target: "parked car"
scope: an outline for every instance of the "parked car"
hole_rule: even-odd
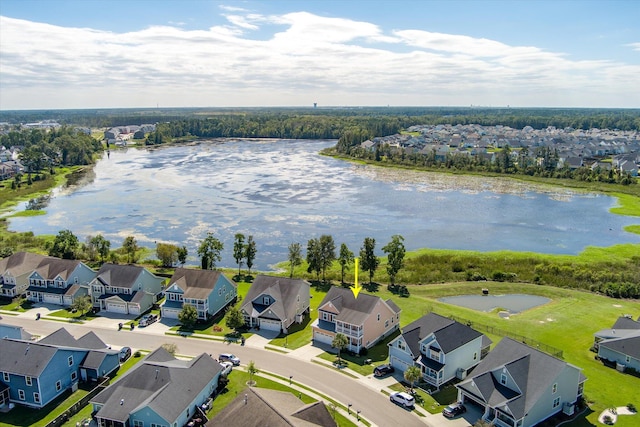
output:
[[[147,326],[157,321],[158,319],[158,315],[156,314],[149,314],[142,316],[138,323],[138,326],[141,327]]]
[[[223,361],[218,363],[223,367],[221,374],[221,376],[226,376],[231,372],[233,367],[233,363],[229,361]]]
[[[382,377],[390,374],[394,372],[395,370],[392,366],[388,364],[384,364],[376,367],[373,372],[375,377]]]
[[[413,408],[415,403],[414,397],[405,392],[394,392],[390,394],[390,401],[397,404],[401,405],[407,408]]]
[[[466,412],[466,408],[462,403],[458,402],[451,404],[444,408],[442,412],[445,417],[449,418],[453,418],[461,414]]]
[[[129,347],[123,347],[120,351],[119,356],[120,362],[123,362],[127,360],[131,355],[131,348]]]
[[[218,359],[220,363],[225,362],[230,362],[235,366],[241,365],[240,364],[240,359],[236,356],[230,353],[222,353],[224,354],[220,354],[219,359]]]

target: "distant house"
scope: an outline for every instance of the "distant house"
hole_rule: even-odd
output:
[[[191,360],[178,360],[161,347],[150,354],[122,377],[91,399],[95,419],[98,426],[185,426],[194,416],[203,417],[200,407],[216,391],[222,367],[218,362],[209,355],[204,353]]]
[[[348,350],[358,353],[364,348],[370,348],[399,328],[400,308],[391,300],[384,301],[379,297],[360,292],[356,299],[351,289],[333,286],[327,293],[318,308],[318,319],[312,324],[313,340],[320,343],[331,344],[336,334],[341,333],[349,339]]]
[[[9,402],[36,408],[42,408],[68,390],[75,390],[81,380],[88,381],[110,374],[119,368],[118,351],[109,349],[92,331],[76,340],[65,329],[61,329],[37,342],[27,340],[4,338],[0,340],[0,390],[0,404]]]
[[[44,257],[36,268],[29,276],[29,285],[27,289],[27,297],[30,301],[40,303],[47,303],[65,306],[70,306],[76,298],[88,295],[88,284],[95,276],[96,272],[80,261],[76,260],[69,260],[50,257]]]
[[[145,268],[133,265],[121,265],[104,263],[95,277],[90,283],[91,295],[94,306],[108,312],[139,315],[150,309],[154,303],[158,301],[161,295],[163,278],[155,276]]]
[[[34,272],[37,267],[46,257],[42,255],[25,252],[18,252],[10,256],[0,260],[0,295],[5,297],[12,298],[25,293],[29,285],[29,276]]]
[[[272,427],[333,427],[337,425],[323,402],[319,401],[306,404],[291,393],[277,390],[250,387],[245,390],[244,394],[240,394],[211,420],[206,425],[210,427],[222,426],[227,427],[261,427],[265,426]]]
[[[503,338],[495,347],[473,370],[466,379],[455,385],[458,389],[458,401],[477,407],[481,410],[483,419],[500,427],[531,427],[560,412],[570,415],[574,413],[576,403],[583,393],[583,387],[586,379],[579,368],[531,347],[508,338]]]
[[[165,301],[161,307],[161,317],[177,319],[184,304],[189,304],[196,308],[199,320],[206,320],[219,313],[237,298],[237,285],[226,277],[220,271],[193,269],[176,268],[165,291]]]
[[[10,338],[24,340],[31,340],[34,338],[33,335],[24,330],[24,328],[20,326],[8,325],[0,323],[0,339],[5,338]],[[0,316],[0,321],[2,318]]]
[[[309,313],[310,301],[310,283],[301,279],[293,279],[262,275],[258,275],[254,280],[246,296],[240,309],[245,319],[245,323],[250,327],[257,326],[263,329],[287,333],[289,327],[295,323],[302,323],[305,316]]]
[[[433,313],[429,313],[408,325],[402,329],[402,334],[389,343],[389,352],[390,364],[395,368],[403,372],[410,366],[419,366],[424,380],[435,387],[439,387],[455,378],[464,379],[470,369],[477,365],[484,356],[488,353],[491,340],[468,326]]]
[[[623,371],[630,368],[640,372],[640,318],[636,321],[627,316],[621,316],[615,323],[612,328],[599,331],[595,334],[594,348],[597,350],[599,358],[604,361],[615,365],[618,370]]]

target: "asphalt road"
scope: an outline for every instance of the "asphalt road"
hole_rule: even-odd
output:
[[[345,405],[352,403],[352,410],[360,410],[363,417],[380,427],[393,426],[401,426],[406,427],[432,425],[425,417],[421,417],[390,402],[388,397],[364,382],[317,364],[272,351],[245,346],[225,344],[221,342],[156,334],[146,332],[130,331],[103,328],[87,325],[81,325],[42,320],[37,321],[22,317],[2,315],[2,323],[21,326],[29,333],[45,336],[62,327],[68,330],[74,337],[79,337],[92,330],[105,342],[115,348],[127,346],[137,349],[145,349],[152,350],[165,343],[174,343],[178,346],[177,354],[195,356],[204,352],[211,354],[215,357],[221,352],[234,352],[245,364],[252,359],[260,370],[268,371],[286,377],[293,375],[295,381],[314,389]]]

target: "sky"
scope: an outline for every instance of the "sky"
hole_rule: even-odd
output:
[[[294,107],[403,106],[577,107],[640,108],[640,0],[532,0],[473,1],[399,0],[269,0],[257,1],[179,0],[0,0],[0,110],[45,109],[193,107]]]

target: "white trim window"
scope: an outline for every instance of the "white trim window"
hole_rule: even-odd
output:
[[[20,389],[18,391],[18,396],[19,400],[25,401],[23,400],[27,399],[25,398],[25,394],[24,390]]]
[[[28,376],[27,377],[26,375],[25,380],[27,386],[31,386],[32,384],[32,377]]]
[[[553,407],[554,409],[558,407],[560,404],[560,397],[556,397],[553,401]]]
[[[56,392],[59,392],[61,389],[61,382],[62,381],[58,380],[55,385]]]
[[[8,372],[3,372],[3,381],[6,382],[10,382],[10,377]]]
[[[133,427],[144,427],[144,421],[140,420],[133,420]]]
[[[38,392],[34,392],[33,394],[33,398],[34,402],[39,404],[40,402],[41,404],[40,398],[40,394]]]
[[[500,381],[500,382],[502,385],[506,385],[507,383],[507,375],[503,374],[501,374]]]

